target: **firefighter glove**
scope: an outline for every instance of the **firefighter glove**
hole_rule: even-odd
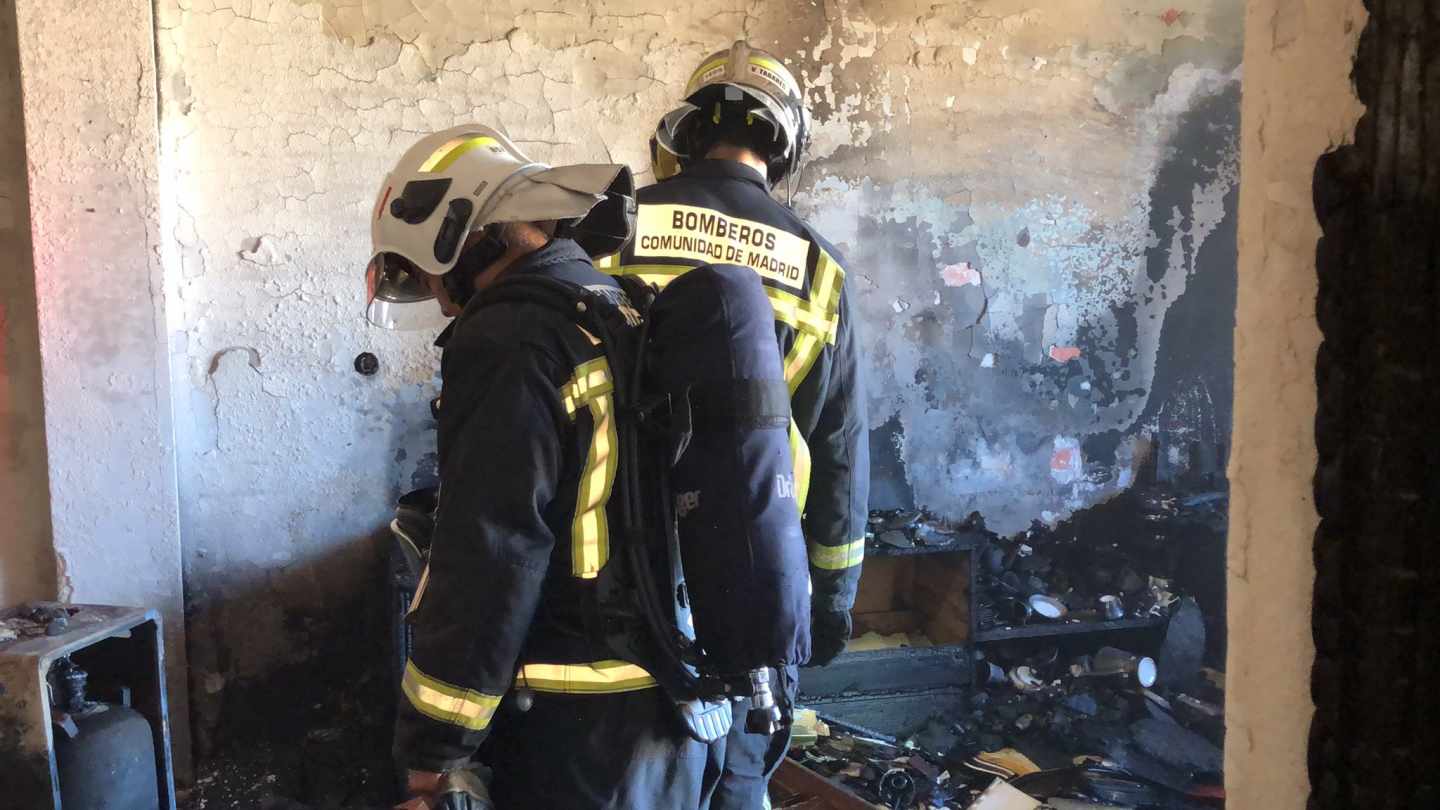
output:
[[[825,666],[835,659],[844,650],[852,632],[852,620],[849,611],[837,610],[825,610],[812,613],[812,654],[808,666]]]

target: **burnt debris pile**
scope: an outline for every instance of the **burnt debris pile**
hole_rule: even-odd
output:
[[[799,734],[791,759],[843,787],[865,806],[928,810],[936,808],[1223,808],[1225,492],[1132,491],[1050,527],[1039,523],[1018,535],[1002,538],[987,530],[979,515],[951,522],[920,510],[875,512],[871,517],[869,550],[875,557],[857,603],[883,611],[897,601],[873,598],[881,585],[906,595],[901,607],[929,617],[928,604],[938,598],[968,604],[970,637],[960,644],[934,637],[935,620],[903,634],[866,633],[841,677],[813,674],[820,718],[816,732]],[[857,611],[857,630],[901,613]],[[884,557],[900,557],[923,566],[914,576],[890,571],[899,562]],[[969,671],[960,679],[932,675],[950,662]],[[926,579],[948,575],[945,594]],[[968,565],[945,566],[958,555],[968,558]]]
[[[976,628],[981,634],[1049,623],[1122,622],[1137,626],[1162,625],[1194,583],[1187,581],[1204,572],[1191,569],[1198,551],[1215,546],[1214,539],[1223,539],[1225,515],[1222,492],[1183,496],[1163,490],[1123,496],[1126,505],[1105,504],[1053,529],[1037,522],[1027,531],[1011,538],[995,538],[976,552]],[[1223,587],[1223,576],[1216,576],[1208,591]],[[1216,564],[1223,564],[1223,553],[1216,555]]]

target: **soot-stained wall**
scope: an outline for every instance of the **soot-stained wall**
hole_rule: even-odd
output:
[[[742,36],[790,61],[808,89],[817,130],[794,204],[847,254],[864,333],[876,443],[876,506],[916,503],[957,517],[976,509],[1000,532],[1059,518],[1132,484],[1145,461],[1168,477],[1215,470],[1228,442],[1241,2],[1238,1],[988,0],[984,2],[564,2],[357,0],[164,0],[157,8],[162,130],[161,208],[191,649],[201,732],[218,720],[228,694],[285,666],[324,657],[347,608],[376,587],[376,556],[392,499],[432,473],[434,448],[427,417],[438,357],[427,335],[386,333],[365,327],[362,277],[373,196],[392,160],[421,134],[469,120],[502,126],[537,160],[647,162],[646,138],[701,57]],[[350,365],[362,349],[379,355],[380,374],[361,378]]]
[[[1037,11],[977,18],[959,8],[925,19],[903,38],[880,22],[871,63],[847,75],[869,73],[869,86],[884,88],[876,115],[851,126],[858,139],[815,165],[799,205],[847,252],[868,336],[876,506],[924,506],[954,517],[978,510],[1000,532],[1014,532],[1035,520],[1054,521],[1132,485],[1143,468],[1170,479],[1196,473],[1218,479],[1228,439],[1235,273],[1235,212],[1238,183],[1239,4],[1221,4],[1201,11],[1156,7],[1153,19],[1138,7],[1077,10],[1065,19]],[[1127,23],[1154,33],[1127,52],[1111,41]]]

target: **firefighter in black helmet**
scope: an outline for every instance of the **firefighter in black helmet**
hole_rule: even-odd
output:
[[[683,103],[661,120],[650,146],[657,183],[637,192],[639,206],[634,238],[623,250],[596,263],[611,274],[636,275],[659,286],[701,264],[726,263],[748,266],[761,277],[774,310],[785,375],[792,397],[792,443],[812,581],[812,665],[825,665],[843,650],[852,628],[850,616],[863,559],[869,482],[868,433],[851,295],[840,253],[770,193],[781,182],[793,185],[808,136],[809,119],[798,82],[780,59],[740,42],[705,59],[688,80]],[[711,809],[760,808],[768,780],[789,746],[788,728],[771,737],[744,733],[744,704],[738,704],[736,725],[728,738],[711,747],[716,780]],[[794,685],[793,673],[781,681]]]

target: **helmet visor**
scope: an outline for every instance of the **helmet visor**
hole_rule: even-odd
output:
[[[419,271],[411,263],[393,254],[380,254],[373,258],[366,269],[367,304],[366,317],[371,324],[389,330],[405,331],[440,328],[447,321],[435,296]]]

